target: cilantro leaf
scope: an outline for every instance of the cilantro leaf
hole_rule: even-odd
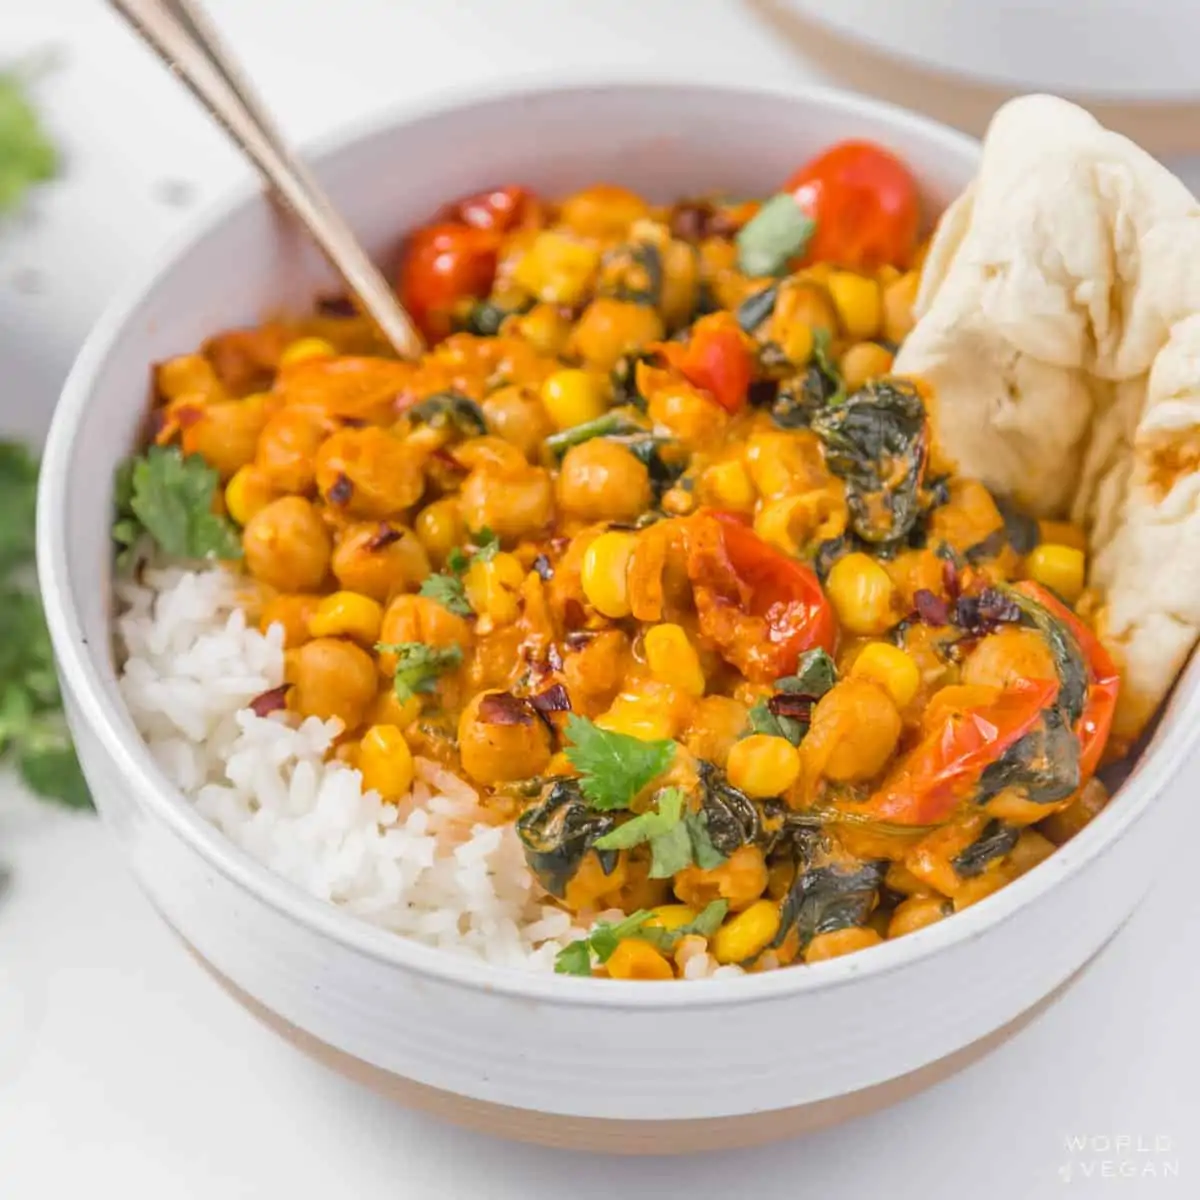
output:
[[[728,911],[728,900],[718,899],[711,902],[690,922],[672,929],[668,929],[654,925],[648,925],[641,929],[638,936],[654,945],[662,953],[671,954],[682,939],[690,934],[710,938],[720,926]]]
[[[771,712],[766,699],[761,699],[749,710],[748,719],[751,732],[786,738],[794,745],[798,746],[808,728],[806,724],[794,718],[786,716],[777,716]]]
[[[0,74],[0,212],[15,209],[30,186],[53,177],[58,167],[58,154],[42,129],[36,112],[26,94],[26,81],[21,72],[11,70]]]
[[[696,866],[704,870],[709,870],[719,866],[726,861],[726,856],[716,849],[708,832],[707,816],[702,812],[689,812],[684,815],[684,821],[689,837],[692,860]]]
[[[665,879],[670,878],[690,865],[693,861],[691,842],[688,826],[681,821],[650,841],[651,857],[649,877],[655,879]]]
[[[764,202],[754,217],[735,236],[739,270],[752,277],[782,274],[789,260],[803,253],[816,228],[816,223],[800,206],[790,193],[781,192]]]
[[[794,675],[778,678],[774,684],[776,691],[804,695],[819,698],[832,688],[837,678],[836,666],[832,658],[824,649],[816,648],[803,653],[800,657]]]
[[[571,744],[565,748],[566,757],[580,773],[581,790],[593,808],[604,811],[626,807],[642,788],[669,767],[675,755],[675,742],[668,740],[646,741],[621,733],[603,730],[586,718],[571,713],[567,719],[565,730]]]
[[[428,576],[421,584],[419,594],[434,600],[452,613],[462,616],[470,616],[474,612],[467,599],[463,582],[456,574],[440,573]]]
[[[197,454],[185,458],[177,447],[153,447],[119,470],[116,481],[118,501],[125,500],[126,508],[119,508],[113,531],[114,540],[127,551],[144,531],[169,555],[186,558],[236,558],[242,555],[241,541],[235,526],[227,518],[211,511],[220,475]]]
[[[639,935],[653,915],[649,910],[639,910],[616,924],[599,921],[586,938],[570,943],[556,955],[555,972],[560,973],[590,976],[593,956],[601,964],[607,962],[623,939]]]
[[[4,514],[0,526],[0,576],[17,567],[26,566],[32,561],[34,553],[34,540],[37,463],[25,448],[15,443],[1,442],[0,447],[0,513]]]
[[[500,539],[491,529],[485,526],[472,535],[472,541],[475,547],[475,551],[471,556],[471,561],[488,562],[495,558],[500,549]]]
[[[389,643],[379,642],[375,648],[379,652],[396,654],[397,660],[393,683],[396,697],[403,702],[418,694],[427,694],[433,692],[439,675],[460,665],[463,659],[461,647],[456,644],[446,647],[434,647],[421,642]]]
[[[685,797],[679,788],[667,788],[658,796],[656,809],[652,809],[632,818],[597,840],[594,844],[596,849],[628,849],[667,834],[681,824]]]

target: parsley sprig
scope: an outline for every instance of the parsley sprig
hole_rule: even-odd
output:
[[[375,647],[378,652],[396,654],[397,662],[393,679],[393,685],[396,696],[402,703],[419,694],[433,693],[439,675],[460,665],[463,659],[461,647],[456,644],[445,647],[435,647],[419,642],[389,643],[379,642]]]
[[[593,809],[604,811],[625,808],[642,789],[671,766],[675,753],[675,742],[668,740],[644,741],[632,736],[602,729],[586,718],[571,713],[566,722],[565,733],[571,744],[566,747],[566,757],[579,772],[581,790]]]
[[[118,565],[130,563],[143,536],[147,535],[169,556],[197,559],[209,558],[230,559],[241,557],[242,547],[238,530],[229,519],[212,510],[220,475],[199,455],[184,456],[178,447],[155,447],[127,461],[118,469],[115,485],[117,517],[113,527],[113,538],[119,547]]]
[[[587,937],[571,942],[558,953],[555,960],[556,973],[584,976],[591,975],[594,963],[605,964],[623,940],[634,937],[648,942],[664,953],[671,953],[682,938],[691,935],[711,937],[720,926],[728,910],[728,902],[722,898],[710,903],[689,923],[672,930],[651,924],[656,915],[650,910],[639,910],[618,923],[598,922]]]

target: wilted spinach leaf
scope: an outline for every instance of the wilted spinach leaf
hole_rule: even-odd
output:
[[[952,860],[952,865],[959,876],[969,878],[980,874],[991,862],[1009,853],[1018,840],[1019,830],[998,820],[992,820],[983,828],[980,837]]]
[[[524,848],[527,863],[541,884],[552,895],[561,898],[583,859],[599,839],[610,833],[616,826],[615,817],[609,813],[597,811],[588,805],[576,780],[560,779],[549,785],[544,796],[528,806],[517,821],[517,832]],[[617,866],[618,850],[596,850],[604,873],[609,873]]]
[[[479,405],[463,393],[453,390],[446,390],[427,397],[408,410],[407,417],[415,424],[427,424],[437,428],[449,428],[463,438],[483,437],[487,431],[486,420]]]
[[[872,911],[887,864],[881,860],[848,867],[830,865],[804,870],[798,874],[781,907],[781,923],[771,948],[778,948],[794,929],[797,933],[801,950],[817,935],[864,923]]]

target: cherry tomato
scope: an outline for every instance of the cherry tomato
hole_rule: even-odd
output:
[[[486,190],[467,197],[452,206],[447,220],[464,224],[477,229],[507,232],[526,222],[536,211],[538,204],[536,196],[526,189],[515,185],[507,185],[500,188]]]
[[[865,806],[854,805],[854,812],[869,816],[872,820],[907,826],[933,825],[947,820],[973,790],[985,768],[1023,736],[1035,728],[1058,691],[1058,680],[1028,680],[1009,688],[999,689],[954,685],[934,695],[924,723],[924,736],[913,748],[903,755]]]
[[[714,643],[722,655],[754,682],[768,682],[794,672],[800,653],[818,646],[831,653],[835,638],[835,623],[831,608],[813,571],[764,542],[734,514],[704,509],[689,521],[687,564],[702,633]]]
[[[1095,773],[1110,733],[1120,686],[1119,672],[1112,658],[1092,630],[1067,607],[1046,589],[1033,581],[1023,581],[1015,585],[1017,590],[1034,600],[1065,625],[1077,642],[1088,666],[1089,685],[1083,711],[1074,731],[1080,742],[1080,783],[1085,782]]]
[[[500,240],[499,232],[459,224],[443,223],[422,228],[412,235],[405,248],[399,272],[398,292],[402,302],[427,338],[436,340],[450,333],[452,313],[457,303],[465,298],[487,296],[495,273]]]
[[[853,269],[872,269],[889,264],[905,268],[913,257],[919,233],[920,213],[918,190],[910,171],[895,155],[868,141],[845,141],[830,148],[798,170],[782,188],[816,224],[807,247],[805,263],[826,262]]]
[[[705,316],[696,322],[687,343],[669,342],[659,343],[656,347],[670,365],[680,372],[689,383],[707,394],[727,412],[734,414],[745,406],[753,374],[753,361],[747,339],[731,313],[721,312]]]

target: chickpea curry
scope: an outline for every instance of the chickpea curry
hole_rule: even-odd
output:
[[[394,360],[347,303],[327,300],[312,317],[226,332],[156,369],[152,448],[132,463],[119,489],[116,540],[129,551],[147,531],[168,554],[241,560],[261,627],[283,627],[287,682],[254,706],[341,721],[337,754],[386,800],[410,790],[416,756],[434,760],[477,787],[495,823],[513,823],[540,886],[593,931],[559,954],[559,971],[645,980],[680,977],[696,952],[752,971],[831,958],[918,930],[978,901],[1040,862],[1104,807],[1106,791],[1093,776],[1105,752],[1119,676],[1090,627],[1082,531],[1025,517],[942,460],[921,381],[890,375],[893,356],[911,326],[921,260],[919,193],[906,167],[884,149],[862,142],[833,146],[762,203],[708,197],[659,206],[621,187],[599,183],[553,202],[516,185],[454,203],[406,241],[396,287],[432,346],[417,363]]]

